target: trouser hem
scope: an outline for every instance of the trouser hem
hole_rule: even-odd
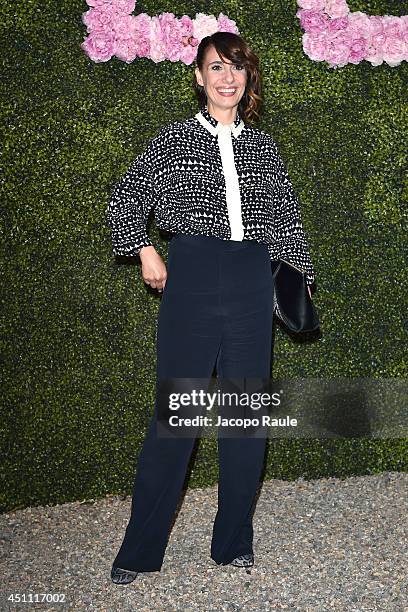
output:
[[[114,567],[112,568],[118,567],[121,569],[128,571],[141,573],[160,572],[162,568],[162,565],[154,567],[151,566],[147,568],[141,569],[133,567],[131,568],[127,567],[119,562],[115,561],[112,567]]]

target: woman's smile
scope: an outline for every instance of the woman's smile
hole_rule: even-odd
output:
[[[237,88],[217,88],[217,92],[221,95],[225,97],[230,97],[236,94]]]

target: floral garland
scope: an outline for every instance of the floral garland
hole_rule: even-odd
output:
[[[130,14],[135,10],[136,0],[85,0],[91,9],[82,14],[82,21],[87,26],[88,35],[80,46],[94,62],[106,62],[114,56],[128,63],[139,57],[146,57],[157,63],[167,59],[173,62],[180,61],[188,65],[195,61],[198,44],[204,37],[218,31],[239,33],[236,23],[221,12],[218,17],[197,12],[195,20],[186,15],[179,18],[168,12],[152,17],[144,13],[135,16]],[[398,66],[403,60],[408,61],[408,14],[401,17],[389,16],[370,16],[360,12],[351,13],[346,0],[296,0],[300,9],[296,14],[304,31],[302,38],[303,50],[309,58],[315,61],[326,61],[330,67],[337,68],[350,63],[357,64],[366,59],[375,67],[385,62],[392,67]]]
[[[218,31],[224,31],[239,34],[235,23],[222,13],[217,17],[198,13],[194,20],[185,15],[179,19],[172,13],[167,12],[151,17],[144,13],[135,16],[131,15],[135,8],[136,0],[85,0],[91,9],[82,14],[82,20],[89,34],[80,46],[94,62],[106,62],[114,56],[130,64],[136,57],[145,57],[151,59],[156,63],[167,59],[173,62],[180,61],[188,65],[195,60],[198,46],[203,38]]]
[[[332,67],[344,66],[349,63],[357,64],[364,60],[368,61],[375,67],[385,62],[392,67],[398,66],[403,60],[408,61],[408,14],[401,17],[391,16],[369,16],[361,12],[351,13],[346,0],[296,0],[301,9],[296,14],[305,33],[302,37],[303,49],[307,56],[314,61],[326,61]]]

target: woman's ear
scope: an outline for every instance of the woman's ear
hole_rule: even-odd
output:
[[[203,82],[202,80],[200,71],[198,67],[196,67],[195,70],[195,74],[197,82],[199,85],[203,86]]]

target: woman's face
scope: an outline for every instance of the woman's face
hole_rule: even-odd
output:
[[[207,49],[204,61],[202,73],[197,66],[195,72],[197,83],[203,86],[207,96],[207,105],[217,107],[221,109],[230,109],[237,106],[245,91],[247,79],[246,69],[242,66],[230,63],[226,58],[222,60],[213,46]]]

